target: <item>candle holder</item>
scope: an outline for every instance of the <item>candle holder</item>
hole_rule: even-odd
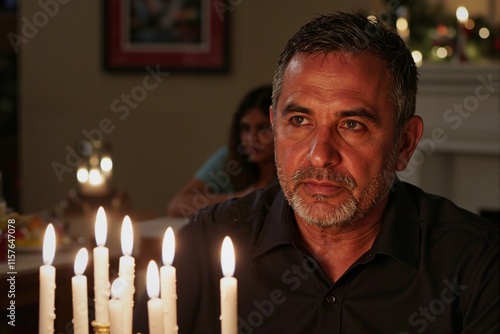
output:
[[[94,333],[97,334],[110,334],[110,324],[108,323],[105,324],[101,323],[97,323],[96,321],[92,321],[91,324],[94,330]]]

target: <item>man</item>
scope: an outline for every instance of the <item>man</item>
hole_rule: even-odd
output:
[[[417,71],[409,51],[399,37],[374,19],[355,14],[341,13],[319,17],[306,25],[290,40],[281,56],[273,83],[273,103],[270,114],[275,140],[275,157],[280,185],[202,210],[177,236],[176,266],[177,274],[179,333],[220,333],[219,281],[222,276],[220,265],[220,249],[224,236],[231,236],[236,252],[236,268],[234,276],[238,279],[238,324],[240,333],[499,333],[499,304],[498,227],[440,197],[427,194],[416,187],[399,181],[394,173],[404,170],[422,135],[423,125],[421,118],[414,115],[417,86]]]

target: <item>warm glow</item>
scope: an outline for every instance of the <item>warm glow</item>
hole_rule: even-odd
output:
[[[443,24],[439,24],[436,29],[438,35],[441,36],[446,36],[448,33],[448,28],[447,26]]]
[[[482,39],[486,39],[490,36],[490,32],[488,28],[484,27],[479,30],[479,35]]]
[[[46,229],[43,242],[43,251],[42,255],[43,257],[43,261],[45,265],[52,265],[54,258],[55,253],[56,243],[55,231],[52,223],[49,223]]]
[[[116,278],[113,282],[111,286],[111,291],[110,291],[112,299],[118,299],[122,296],[124,291],[126,290],[127,284],[128,284],[126,280],[122,278]]]
[[[103,171],[108,172],[112,170],[113,164],[111,158],[106,156],[107,157],[103,157],[100,163],[100,166]]]
[[[101,206],[98,210],[97,212],[95,226],[95,234],[96,244],[99,246],[104,246],[106,242],[107,234],[107,220],[105,212],[103,207]]]
[[[376,23],[377,21],[377,17],[374,15],[369,15],[368,17],[367,15],[367,19],[372,23]]]
[[[468,30],[472,30],[475,26],[475,22],[471,19],[467,19],[464,24],[465,28],[470,29]]]
[[[223,275],[227,277],[229,276],[233,276],[235,268],[235,257],[234,248],[231,239],[227,236],[223,239],[223,243],[221,251],[221,263],[222,267]]]
[[[97,155],[92,155],[89,159],[89,164],[94,167],[99,165],[99,159]]]
[[[82,167],[78,169],[77,174],[77,179],[80,183],[84,183],[88,181],[89,177],[89,174],[87,169],[83,167]]]
[[[90,170],[89,176],[89,180],[90,184],[94,185],[98,185],[102,183],[104,181],[100,171],[97,169],[94,168]]]
[[[88,261],[88,252],[86,248],[81,248],[77,254],[75,259],[74,268],[75,275],[82,275],[84,272],[86,268]]]
[[[163,264],[166,265],[171,265],[173,261],[175,252],[175,240],[173,230],[171,227],[168,227],[164,235],[162,247],[162,256]]]
[[[123,220],[121,232],[121,246],[123,255],[129,255],[129,257],[132,253],[133,245],[133,232],[132,223],[130,218],[127,214]]]
[[[421,66],[423,61],[423,56],[421,52],[417,50],[413,51],[412,51],[411,55],[412,55],[414,61],[417,67]]]
[[[409,29],[404,29],[406,30],[398,30],[398,33],[401,38],[406,39],[410,36],[410,32]]]
[[[466,22],[469,16],[468,10],[463,6],[461,6],[457,8],[456,13],[457,20],[462,23]]]
[[[150,260],[150,261],[147,268],[147,279],[146,277],[147,285],[147,292],[149,297],[152,298],[158,298],[159,296],[160,282],[158,266],[154,260]]]
[[[436,53],[437,57],[441,58],[442,59],[446,58],[448,54],[447,49],[444,47],[439,47],[436,49]]]
[[[399,18],[398,18],[396,22],[396,26],[398,30],[404,30],[408,29],[408,22],[406,18],[401,17]]]

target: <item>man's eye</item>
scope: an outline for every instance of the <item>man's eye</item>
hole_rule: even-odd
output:
[[[362,125],[358,122],[353,120],[350,120],[346,122],[345,125],[348,129],[356,129],[360,127]]]
[[[305,118],[302,116],[294,116],[291,118],[291,122],[296,125],[300,125],[304,123],[305,122]]]

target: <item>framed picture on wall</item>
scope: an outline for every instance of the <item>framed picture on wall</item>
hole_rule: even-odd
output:
[[[105,0],[104,4],[105,20],[105,69],[110,70],[143,70],[148,66],[155,68],[159,67],[163,71],[227,71],[227,23],[228,19],[220,10],[217,4],[218,0]]]

